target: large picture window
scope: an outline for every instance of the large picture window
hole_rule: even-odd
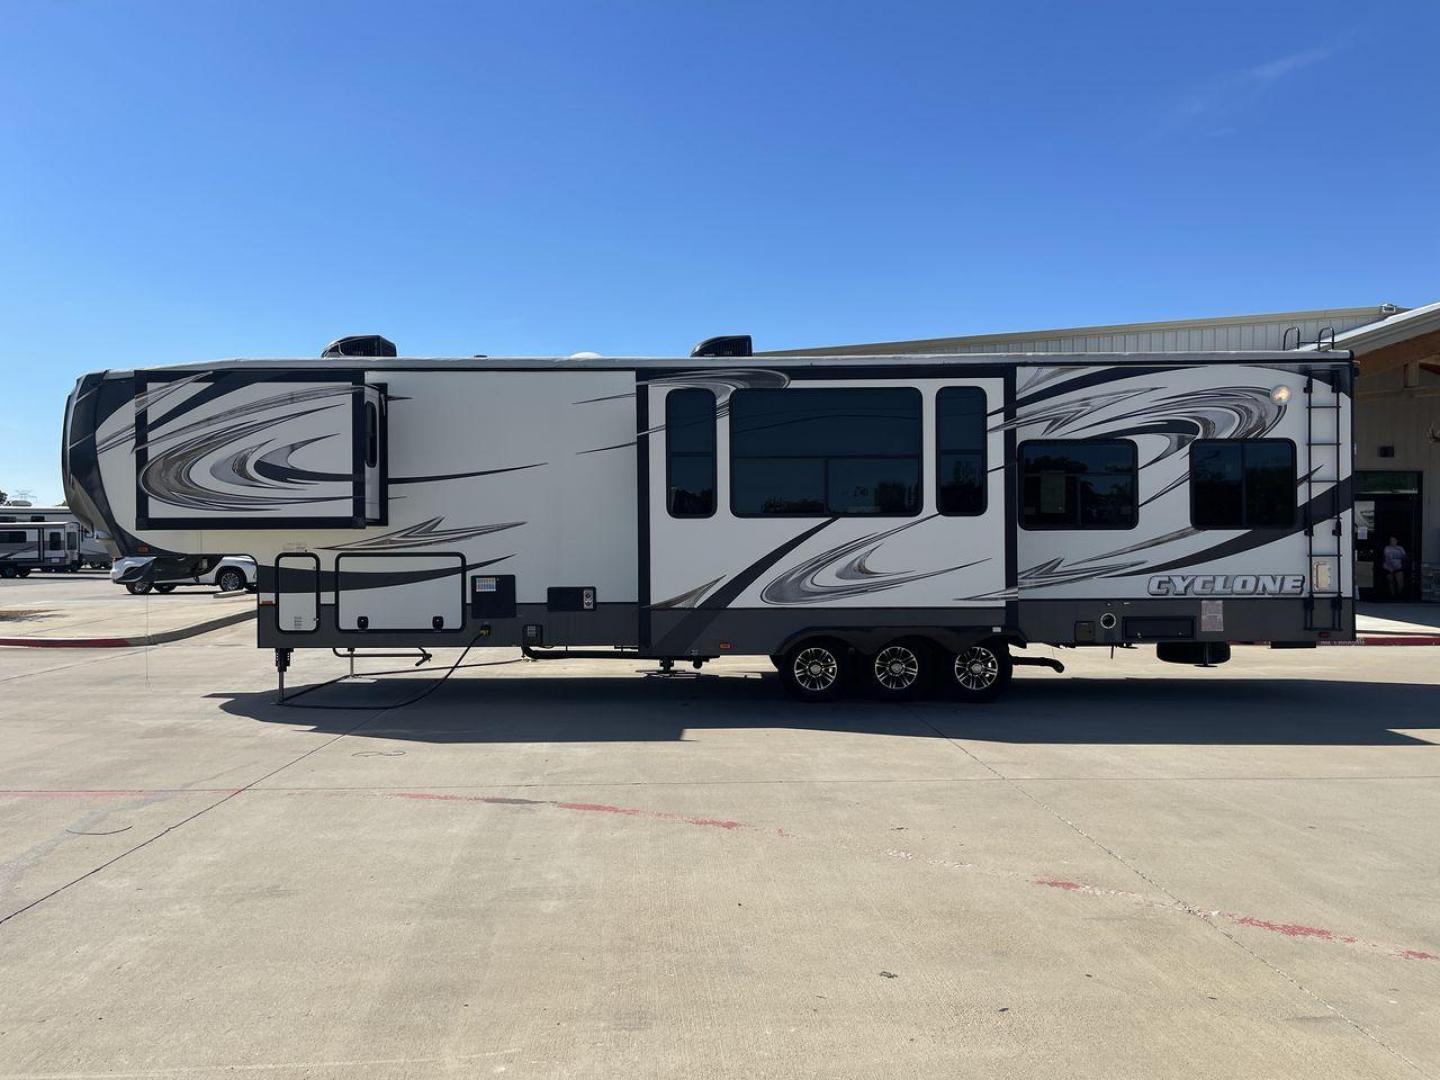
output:
[[[1190,447],[1191,517],[1194,527],[1204,529],[1235,529],[1286,528],[1293,525],[1295,516],[1296,465],[1294,444],[1289,440],[1196,440]]]
[[[937,509],[941,515],[962,516],[983,514],[986,506],[986,400],[984,391],[976,387],[945,387],[938,391],[936,398],[937,474]]]
[[[911,516],[919,513],[921,500],[922,435],[920,391],[910,387],[879,388],[749,389],[735,391],[730,397],[731,511],[738,516]]]
[[[1129,440],[1031,441],[1018,447],[1021,526],[1028,529],[1110,530],[1133,528],[1137,523],[1137,446]]]
[[[667,456],[667,506],[670,516],[680,518],[702,518],[714,515],[716,501],[716,401],[712,391],[697,388],[671,390],[665,397],[665,433]]]

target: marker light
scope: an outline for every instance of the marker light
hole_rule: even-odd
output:
[[[1290,398],[1291,392],[1288,386],[1281,385],[1273,388],[1270,395],[1273,402],[1284,405]]]

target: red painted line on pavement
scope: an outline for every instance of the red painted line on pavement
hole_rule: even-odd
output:
[[[51,639],[32,637],[0,637],[0,646],[44,648],[109,648],[130,647],[132,643],[131,639],[115,638],[59,638]]]
[[[1238,925],[1247,926],[1297,938],[1315,938],[1323,940],[1336,940],[1336,935],[1327,929],[1297,924],[1280,923],[1251,916],[1240,916],[1226,915],[1228,919]]]

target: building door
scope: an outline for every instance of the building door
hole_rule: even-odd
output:
[[[1421,542],[1422,530],[1421,474],[1417,471],[1357,471],[1356,476],[1355,515],[1356,535],[1355,551],[1358,598],[1365,601],[1418,601],[1420,594],[1419,570],[1422,560]],[[1394,538],[1405,551],[1405,566],[1397,590],[1384,568],[1384,549]]]

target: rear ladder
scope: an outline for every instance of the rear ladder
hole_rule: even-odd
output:
[[[1305,490],[1304,524],[1307,550],[1307,577],[1310,587],[1305,600],[1305,630],[1337,631],[1343,629],[1342,590],[1344,586],[1342,516],[1346,507],[1340,505],[1342,453],[1342,404],[1350,373],[1344,369],[1334,369],[1318,380],[1312,372],[1305,383],[1307,470],[1304,478]],[[1323,489],[1317,502],[1317,488]],[[1328,566],[1328,580],[1323,580]]]

